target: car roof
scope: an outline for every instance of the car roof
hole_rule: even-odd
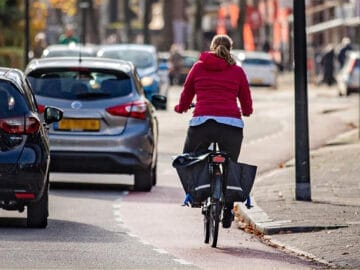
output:
[[[141,50],[146,51],[152,53],[156,53],[156,48],[154,45],[146,44],[133,44],[130,43],[126,44],[114,44],[104,45],[100,46],[99,51],[100,52],[103,50],[108,50],[106,51],[113,50]]]
[[[16,85],[19,89],[22,89],[21,84],[22,86],[23,74],[20,70],[13,68],[0,67],[0,80],[6,80],[11,82]]]
[[[107,69],[116,70],[121,71],[127,73],[133,73],[134,67],[131,62],[116,59],[112,59],[93,57],[83,57],[79,58],[69,57],[54,57],[50,58],[42,58],[33,60],[28,64],[24,73],[28,74],[34,70],[38,69],[62,67],[62,68],[73,67],[77,67]]]
[[[349,57],[358,58],[360,58],[360,51],[348,51],[347,54]]]
[[[96,55],[97,49],[98,51],[98,46],[93,44],[87,44],[83,45],[81,44],[77,44],[71,43],[73,44],[60,44],[50,45],[44,49],[43,54],[42,52],[42,57],[46,57],[50,52],[57,52],[76,51],[80,51],[80,50],[87,53]]]
[[[243,60],[247,58],[251,58],[267,60],[272,60],[270,55],[268,53],[260,51],[254,51],[236,50],[231,50],[232,54],[236,56],[239,60]]]

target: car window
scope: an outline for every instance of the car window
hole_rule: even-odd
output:
[[[264,59],[251,58],[247,58],[243,60],[242,63],[246,64],[261,65],[271,65],[272,63],[271,61]]]
[[[197,58],[188,56],[185,56],[184,59],[184,65],[188,67],[191,67],[197,60]]]
[[[0,118],[4,118],[24,115],[28,110],[28,108],[25,101],[24,102],[24,98],[21,94],[16,88],[13,84],[7,81],[0,81]]]
[[[158,65],[157,64],[156,55],[153,54],[147,51],[137,50],[113,50],[109,51],[105,51],[103,52],[102,57],[119,59],[132,62],[137,68],[141,68],[141,69],[150,67]]]
[[[84,70],[62,69],[57,70],[43,71],[34,72],[28,75],[28,78],[33,88],[36,95],[47,97],[72,100],[77,99],[83,100],[90,99],[101,99],[121,97],[129,95],[132,91],[133,87],[132,80],[126,73],[118,73],[102,70]]]

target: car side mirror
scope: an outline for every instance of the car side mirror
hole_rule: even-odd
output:
[[[46,123],[49,124],[55,122],[57,122],[61,120],[63,116],[63,111],[57,108],[53,107],[46,107],[44,113],[44,118]]]
[[[167,97],[163,95],[155,94],[151,96],[151,102],[157,110],[158,109],[166,110],[167,102]]]

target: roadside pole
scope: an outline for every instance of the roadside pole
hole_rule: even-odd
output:
[[[295,161],[296,167],[295,171],[296,183],[295,194],[296,200],[305,201],[311,201],[310,171],[309,148],[308,114],[307,83],[307,68],[306,64],[307,58],[307,51],[306,33],[305,0],[293,0],[294,14],[294,42],[295,80]]]
[[[87,14],[87,10],[90,6],[88,0],[82,0],[79,5],[81,12],[81,42],[84,46],[86,43],[86,31],[87,33],[86,27],[87,17],[86,19]]]

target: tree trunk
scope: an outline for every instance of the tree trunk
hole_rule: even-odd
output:
[[[237,24],[237,29],[236,33],[233,38],[234,38],[234,45],[235,48],[242,49],[242,50],[245,48],[244,43],[244,26],[246,19],[246,13],[247,1],[245,0],[239,0],[239,14]],[[235,46],[237,43],[238,45],[239,46]]]
[[[203,42],[202,23],[202,16],[204,12],[204,0],[196,0],[195,5],[196,5],[195,10],[194,30],[193,33],[194,34],[193,39],[195,41],[194,45],[194,49],[197,50],[203,50]]]
[[[91,43],[100,44],[101,40],[100,42],[99,25],[99,20],[97,12],[95,12],[93,0],[90,0],[89,13],[87,20],[89,22],[91,26],[91,32],[89,32],[90,36],[90,41]]]
[[[124,42],[132,42],[133,38],[132,36],[133,36],[131,25],[131,20],[129,4],[130,0],[125,0],[123,1],[124,7],[123,6],[124,14],[125,22],[124,20],[125,35],[125,39],[127,39],[122,41]]]
[[[161,49],[162,50],[169,50],[172,44],[173,39],[172,20],[172,2],[177,0],[163,0],[163,14],[164,20],[163,37],[163,43]]]
[[[149,0],[145,0],[145,8],[143,22],[143,30],[144,44],[149,44],[151,43],[149,29],[149,24],[151,20],[151,13],[152,9],[151,9],[153,1]]]

